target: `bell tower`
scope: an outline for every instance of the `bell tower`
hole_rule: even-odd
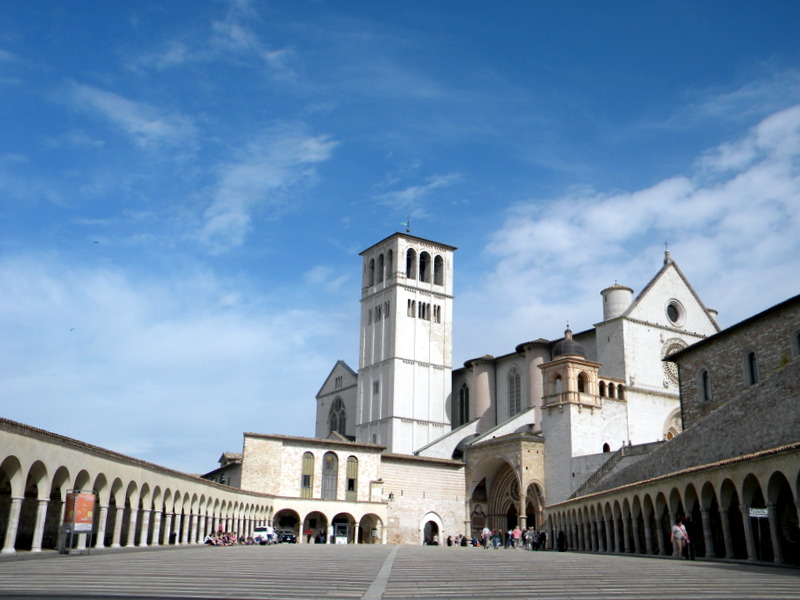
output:
[[[409,454],[451,430],[447,407],[451,397],[453,282],[453,255],[456,248],[403,233],[395,233],[362,252],[362,281],[356,441],[385,445],[390,452]]]

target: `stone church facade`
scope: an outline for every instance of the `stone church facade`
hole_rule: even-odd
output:
[[[662,267],[635,298],[630,287],[614,284],[600,293],[602,320],[591,328],[574,334],[568,330],[563,339],[524,341],[503,357],[482,356],[452,369],[453,261],[456,248],[398,232],[363,251],[359,366],[357,372],[339,360],[317,394],[316,438],[337,437],[384,448],[381,456],[405,457],[405,466],[427,458],[458,472],[457,494],[439,493],[438,497],[452,500],[433,500],[439,476],[429,476],[423,504],[409,503],[402,469],[378,470],[387,503],[387,539],[412,543],[425,539],[426,515],[431,518],[428,533],[473,535],[485,525],[505,530],[515,525],[544,527],[544,506],[570,498],[622,446],[646,451],[681,432],[677,371],[661,359],[718,331],[714,311],[706,308],[675,262],[666,253]]]
[[[603,317],[590,328],[560,338],[523,341],[502,356],[482,355],[455,369],[452,362],[454,247],[398,232],[363,251],[358,370],[338,360],[317,393],[315,438],[244,433],[242,453],[223,453],[219,467],[199,479],[0,418],[0,536],[3,553],[54,546],[67,489],[93,490],[98,508],[92,533],[79,536],[78,547],[135,546],[200,543],[206,533],[220,529],[248,533],[263,522],[296,532],[299,543],[316,542],[418,544],[462,534],[475,536],[484,526],[504,531],[516,525],[546,530],[552,543],[558,535],[565,547],[591,551],[669,554],[668,527],[676,515],[691,514],[696,524],[699,556],[800,564],[800,403],[800,297],[796,297],[723,331],[668,253],[653,277],[636,296],[631,288],[615,284],[599,292],[598,313]]]

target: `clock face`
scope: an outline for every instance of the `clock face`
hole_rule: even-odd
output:
[[[677,339],[672,339],[665,342],[662,352],[662,358],[666,357],[687,347],[687,344],[681,340]],[[676,384],[679,382],[677,365],[674,362],[664,361],[662,363],[665,374],[669,380]]]

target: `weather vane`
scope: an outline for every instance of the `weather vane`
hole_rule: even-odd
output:
[[[406,233],[410,233],[411,231],[411,219],[409,215],[406,220],[406,221],[401,223],[405,228]]]

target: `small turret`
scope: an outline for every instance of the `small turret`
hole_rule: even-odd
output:
[[[606,321],[622,316],[631,304],[633,299],[633,289],[616,283],[600,292],[603,297],[603,320]]]

